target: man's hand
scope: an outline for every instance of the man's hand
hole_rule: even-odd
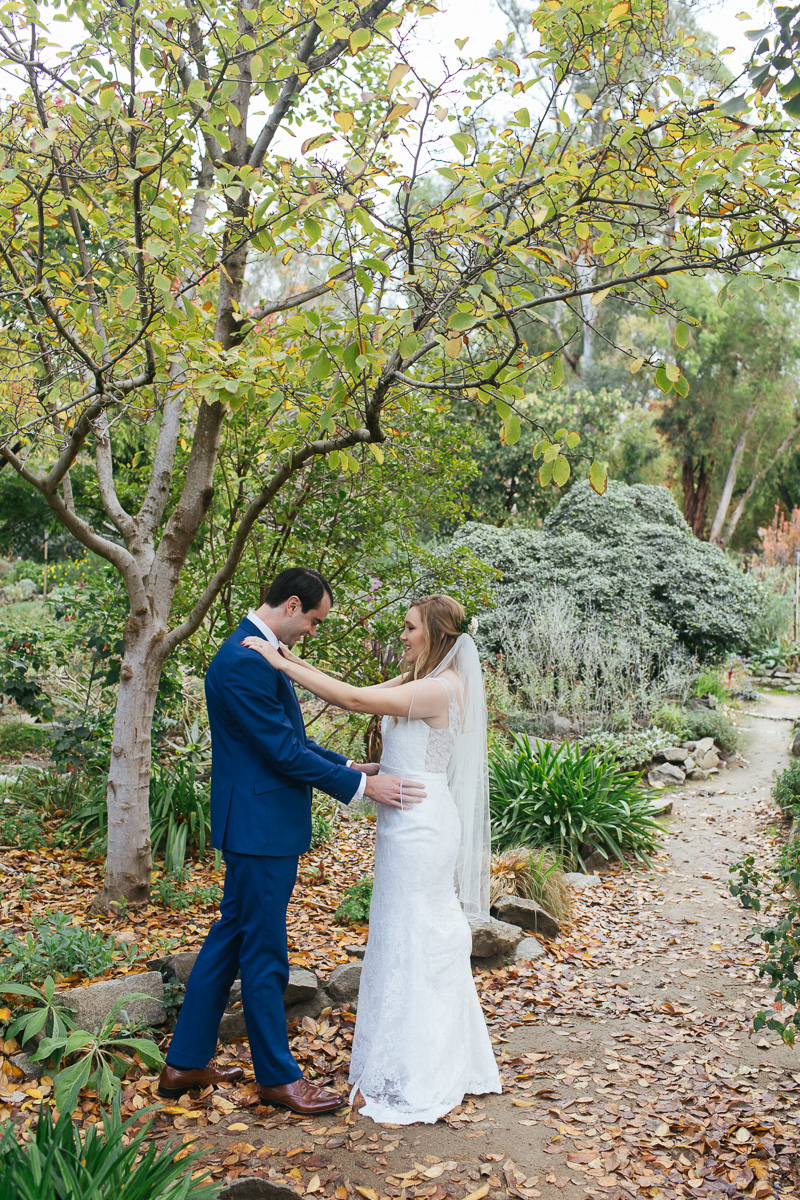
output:
[[[365,763],[351,762],[351,769],[358,771],[368,776],[374,776],[378,774],[380,767],[380,763]]]
[[[384,774],[368,778],[364,794],[371,799],[391,807],[408,808],[420,802],[426,795],[426,791],[422,783],[404,779],[399,776]]]

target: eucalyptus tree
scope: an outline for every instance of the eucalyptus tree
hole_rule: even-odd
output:
[[[774,251],[797,244],[792,130],[743,124],[719,109],[712,87],[687,88],[682,81],[700,50],[681,29],[651,61],[665,83],[658,100],[619,66],[662,37],[665,0],[546,0],[531,15],[536,47],[516,59],[509,45],[432,80],[421,75],[409,31],[436,8],[427,0],[277,0],[262,7],[196,0],[64,0],[40,9],[35,0],[0,2],[0,66],[17,77],[15,97],[0,116],[0,455],[82,544],[117,567],[130,601],[108,782],[109,842],[103,902],[146,899],[151,874],[148,803],[151,722],[159,678],[166,659],[196,629],[235,571],[255,521],[307,464],[320,459],[337,479],[392,449],[394,418],[466,392],[496,406],[509,445],[520,435],[522,379],[537,365],[544,387],[557,387],[563,374],[558,350],[528,349],[521,327],[587,295],[597,305],[610,292],[667,312],[671,276],[693,270],[770,272]],[[213,503],[220,445],[231,415],[246,406],[263,424],[260,462],[223,559],[177,618],[173,603],[187,557]],[[287,264],[312,250],[329,265],[315,284],[246,306],[243,289],[252,246]],[[578,433],[541,430],[536,446],[540,484],[564,484],[580,452]],[[149,438],[149,470],[135,499],[118,488],[117,432],[134,424]],[[70,472],[91,460],[104,515],[98,522],[80,505]],[[623,346],[632,369],[652,368],[661,387],[687,391],[680,368]],[[593,462],[589,479],[603,491],[605,469]],[[590,66],[595,83],[591,97],[580,86]],[[447,185],[431,203],[430,175]],[[498,93],[507,98],[508,117],[499,117]]]

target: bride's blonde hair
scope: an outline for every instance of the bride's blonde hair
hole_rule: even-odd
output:
[[[408,607],[418,610],[425,639],[424,647],[416,662],[410,665],[403,677],[406,681],[424,677],[435,669],[452,649],[466,624],[466,614],[462,605],[455,600],[443,594],[433,594],[414,599]]]

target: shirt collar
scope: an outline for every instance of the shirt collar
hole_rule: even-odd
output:
[[[279,648],[279,640],[273,630],[268,626],[258,617],[254,611],[250,611],[247,615],[247,619],[253,623],[259,631],[270,643],[274,648]]]

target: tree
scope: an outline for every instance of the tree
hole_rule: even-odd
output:
[[[261,8],[138,0],[109,8],[95,0],[72,0],[66,12],[84,32],[73,46],[53,52],[43,8],[1,3],[2,65],[20,78],[20,93],[1,118],[0,196],[2,456],[84,546],[116,566],[130,598],[108,785],[108,858],[102,902],[146,899],[150,872],[148,803],[151,722],[160,673],[169,654],[199,627],[215,598],[232,578],[256,520],[312,460],[325,460],[334,477],[356,470],[366,452],[381,458],[393,440],[393,414],[471,391],[497,404],[509,445],[520,435],[518,376],[532,366],[520,325],[590,294],[598,304],[609,291],[666,312],[670,278],[688,270],[771,272],[774,252],[797,243],[791,130],[743,127],[720,111],[706,88],[694,96],[679,80],[698,50],[680,31],[655,62],[658,77],[674,70],[671,97],[648,103],[649,84],[632,84],[619,68],[640,45],[660,45],[664,0],[575,0],[532,12],[539,47],[517,62],[510,45],[435,82],[425,81],[409,58],[409,25],[435,9],[427,2],[290,0]],[[264,423],[258,489],[242,508],[224,560],[177,622],[172,611],[184,564],[213,502],[220,446],[231,415],[245,406]],[[245,308],[243,292],[251,246],[287,263],[318,247],[329,267],[316,285]],[[540,483],[565,483],[577,438],[561,428],[539,439]],[[140,431],[150,469],[122,500],[115,441],[133,426]],[[104,518],[93,523],[76,502],[70,472],[91,458]],[[503,89],[520,105],[506,122],[485,117],[485,105]],[[554,387],[560,382],[560,358],[536,357]],[[679,369],[652,361],[672,388],[686,387]],[[431,203],[427,175],[447,181],[445,197]],[[576,270],[579,257],[596,269],[591,283]],[[594,464],[590,479],[602,491],[605,471]],[[591,99],[581,89],[588,71],[595,82]]]

